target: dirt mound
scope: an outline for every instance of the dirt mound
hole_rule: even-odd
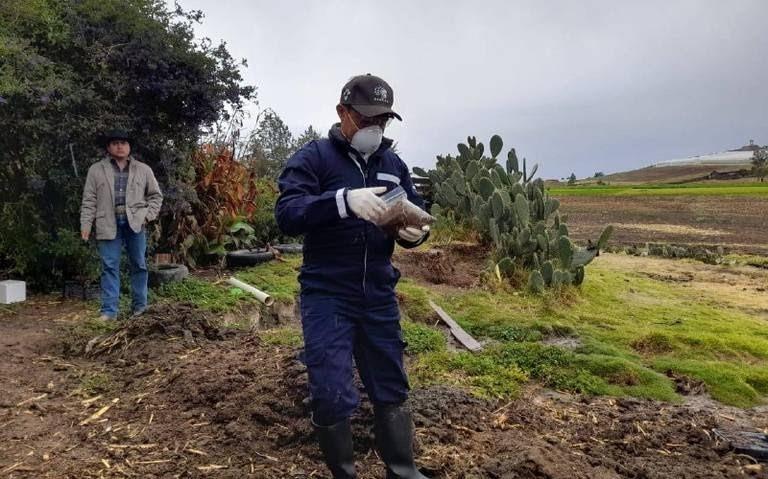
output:
[[[218,322],[214,320],[201,310],[190,304],[161,304],[150,308],[141,316],[123,321],[121,325],[112,332],[92,339],[85,347],[85,353],[89,356],[109,355],[115,353],[123,355],[130,349],[146,350],[149,344],[161,341],[175,341],[180,340],[187,346],[198,344],[203,341],[223,340],[225,335]]]
[[[423,280],[435,284],[443,284],[454,287],[467,288],[477,286],[480,282],[488,254],[487,249],[477,244],[452,243],[448,245],[432,248],[428,250],[420,250],[398,251],[394,258],[394,263],[401,271],[404,277]]]

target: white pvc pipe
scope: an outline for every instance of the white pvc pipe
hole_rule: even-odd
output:
[[[266,293],[256,288],[233,277],[231,277],[226,281],[230,284],[252,294],[261,302],[268,306],[272,306],[274,302],[274,298],[273,298]]]

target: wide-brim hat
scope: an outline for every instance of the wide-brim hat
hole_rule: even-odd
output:
[[[116,129],[107,132],[102,138],[103,138],[102,142],[104,146],[108,146],[110,142],[117,140],[122,140],[126,141],[130,144],[134,143],[133,142],[131,136],[124,130]]]

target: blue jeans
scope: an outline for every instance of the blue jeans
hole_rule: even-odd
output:
[[[117,237],[112,240],[98,240],[98,247],[102,263],[101,286],[101,313],[112,318],[117,316],[118,310],[120,287],[120,263],[123,244],[128,254],[132,297],[132,308],[133,312],[145,309],[147,305],[147,289],[148,275],[146,261],[146,236],[144,228],[140,233],[135,233],[130,227],[126,219],[117,218]]]

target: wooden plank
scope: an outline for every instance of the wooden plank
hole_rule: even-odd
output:
[[[441,308],[432,301],[428,300],[430,305],[440,318],[443,321],[448,325],[451,333],[462,345],[471,351],[478,351],[482,349],[482,345],[470,335]]]

